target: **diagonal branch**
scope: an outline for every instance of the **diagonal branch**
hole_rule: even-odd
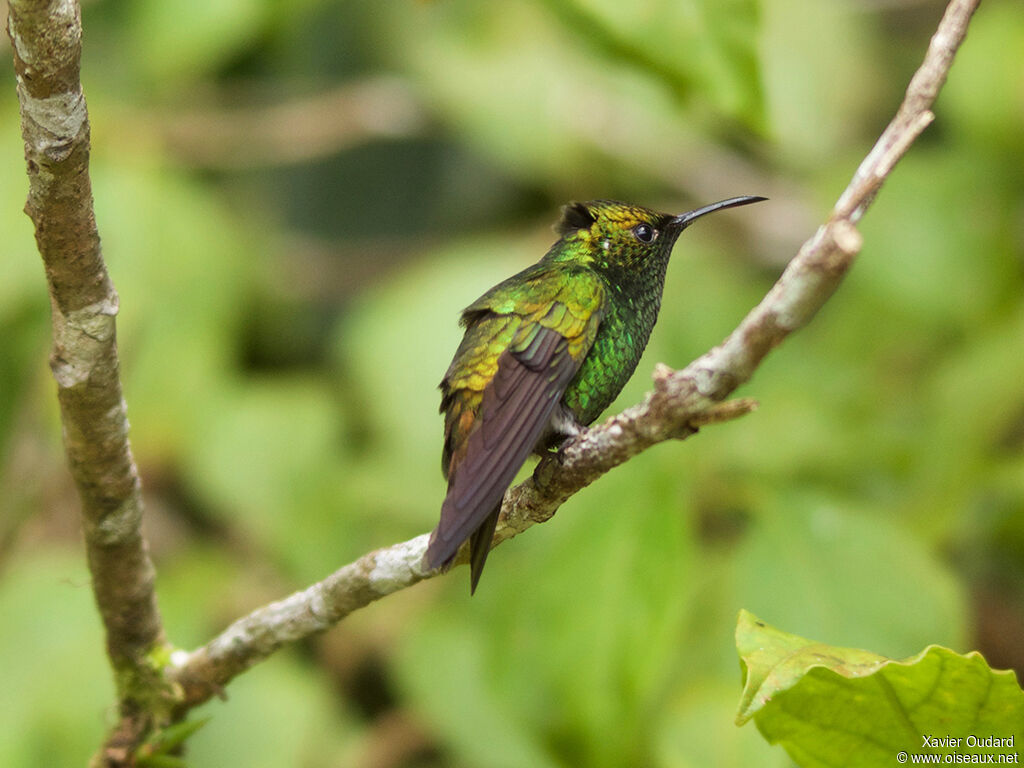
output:
[[[163,645],[164,637],[153,588],[154,570],[140,528],[142,509],[139,480],[128,442],[128,424],[120,384],[115,332],[118,298],[104,265],[94,214],[89,172],[89,122],[80,80],[81,26],[79,4],[70,0],[10,0],[8,30],[12,43],[29,184],[26,212],[33,221],[38,248],[44,263],[52,306],[53,348],[50,363],[57,385],[67,460],[82,503],[82,522],[94,594],[105,627],[107,649],[116,677],[122,715],[151,711],[161,669],[148,655]]]
[[[979,0],[952,0],[897,113],[857,171],[824,225],[805,243],[761,303],[750,312],[724,342],[678,372],[660,364],[654,372],[655,389],[641,403],[572,439],[557,456],[542,459],[531,477],[506,493],[496,537],[497,544],[552,516],[563,502],[606,472],[660,441],[689,437],[702,425],[742,415],[752,409],[751,401],[722,401],[751,377],[763,358],[790,334],[807,324],[835,291],[860,250],[863,238],[855,227],[897,162],[934,117],[930,109],[947,75]],[[371,552],[310,587],[243,617],[206,645],[190,653],[181,652],[172,659],[174,680],[183,686],[182,712],[218,693],[233,678],[285,644],[329,628],[351,612],[438,573],[425,571],[421,562],[429,537],[423,536]]]

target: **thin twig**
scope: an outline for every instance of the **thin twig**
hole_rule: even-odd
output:
[[[89,171],[89,122],[80,80],[81,28],[79,4],[70,0],[10,0],[8,29],[13,51],[29,185],[26,213],[31,217],[49,285],[53,325],[53,348],[50,363],[57,386],[68,463],[82,502],[82,522],[94,594],[105,627],[107,649],[115,674],[123,717],[152,712],[162,689],[160,666],[150,656],[165,643],[153,587],[154,571],[140,528],[142,509],[139,480],[128,442],[128,424],[120,384],[114,325],[119,301],[104,265],[94,215]]]
[[[122,117],[129,131],[160,135],[178,160],[190,166],[221,169],[253,168],[303,162],[332,155],[350,147],[376,139],[404,138],[422,133],[427,121],[424,110],[401,80],[389,77],[376,77],[342,85],[328,91],[280,103],[233,109],[198,108],[153,114],[152,110],[127,112]]]
[[[751,311],[725,341],[679,372],[660,365],[655,372],[655,388],[641,403],[576,436],[556,457],[543,458],[530,478],[506,493],[495,544],[550,518],[565,500],[616,466],[659,441],[690,436],[702,425],[749,412],[751,401],[721,401],[750,378],[764,357],[787,336],[807,324],[833,293],[861,250],[862,238],[855,226],[895,165],[932,118],[931,106],[948,72],[979,0],[952,0],[895,117],[857,171],[826,223],[805,243],[761,303]],[[429,537],[424,535],[367,554],[318,583],[240,619],[206,645],[190,653],[181,652],[172,659],[175,679],[186,691],[181,712],[214,696],[235,676],[287,643],[326,629],[356,609],[436,574],[424,570],[421,561]]]

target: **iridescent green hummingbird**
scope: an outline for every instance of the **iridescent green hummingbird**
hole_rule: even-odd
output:
[[[430,569],[451,565],[463,541],[470,540],[471,592],[476,590],[491,545],[504,493],[531,452],[542,454],[593,422],[613,401],[633,373],[650,336],[659,311],[668,261],[677,238],[693,221],[712,212],[765,200],[754,195],[728,199],[675,216],[610,200],[565,205],[555,231],[561,236],[539,262],[496,285],[464,310],[460,319],[466,333],[441,383],[441,412],[445,417],[442,469],[449,485],[438,525],[432,534],[423,564]]]

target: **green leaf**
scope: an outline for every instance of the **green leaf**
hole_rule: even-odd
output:
[[[892,765],[898,753],[922,754],[1011,755],[1024,735],[1024,694],[1011,671],[992,671],[978,652],[961,655],[940,646],[930,646],[916,655],[900,662],[866,651],[825,645],[773,628],[746,611],[741,611],[735,637],[745,681],[737,718],[740,725],[753,718],[769,742],[782,744],[799,766],[814,767]],[[969,738],[1011,739],[1009,746],[973,746]],[[951,741],[950,746],[937,746],[932,737]]]

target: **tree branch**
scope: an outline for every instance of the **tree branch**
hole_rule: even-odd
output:
[[[374,77],[342,85],[324,92],[279,103],[232,109],[199,106],[156,113],[151,110],[127,112],[118,117],[141,132],[159,135],[177,159],[184,164],[201,168],[230,169],[261,167],[303,162],[335,154],[352,146],[382,138],[391,139],[409,137],[422,132],[427,120],[425,111],[399,79],[385,77]]]
[[[114,325],[119,301],[104,264],[94,216],[89,171],[89,122],[80,80],[81,28],[79,5],[72,0],[10,0],[8,30],[13,48],[29,187],[25,211],[33,221],[37,245],[45,267],[52,307],[53,347],[50,364],[57,383],[67,460],[81,499],[84,537],[95,597],[105,627],[107,649],[116,677],[122,716],[153,712],[153,692],[159,689],[160,667],[149,655],[163,646],[164,636],[153,589],[154,571],[140,528],[142,509],[139,480],[128,442],[128,425],[120,384]]]
[[[944,81],[979,0],[954,0],[948,6],[922,64],[910,84],[897,114],[861,165],[826,221],[802,247],[761,303],[750,312],[724,342],[678,372],[659,364],[654,373],[655,388],[641,403],[572,439],[558,455],[543,458],[530,478],[508,491],[504,500],[495,545],[552,516],[564,501],[616,466],[660,441],[687,438],[702,425],[737,417],[753,409],[752,400],[721,402],[750,378],[764,357],[787,336],[807,324],[835,291],[860,250],[863,240],[855,226],[900,158],[934,117],[930,109]],[[183,686],[182,712],[218,693],[234,677],[286,644],[326,629],[363,606],[438,573],[425,571],[421,563],[428,541],[427,534],[367,554],[314,585],[241,618],[206,645],[190,653],[180,652],[172,656],[172,678]]]

